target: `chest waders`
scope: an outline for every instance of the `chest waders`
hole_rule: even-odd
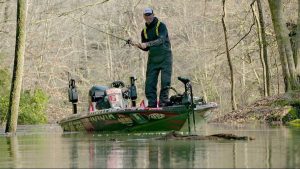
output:
[[[156,107],[157,103],[157,86],[159,73],[161,73],[161,88],[159,98],[159,102],[161,106],[165,103],[168,102],[169,91],[168,87],[171,86],[172,64],[172,53],[170,52],[154,52],[152,51],[156,49],[161,50],[158,48],[165,48],[164,44],[162,44],[158,46],[154,46],[150,47],[147,66],[146,76],[145,93],[148,100],[148,106],[151,107]],[[154,27],[150,28],[145,27],[143,30],[143,35],[146,41],[150,41],[158,39],[160,34],[159,31],[159,25],[163,26],[159,20]],[[160,30],[164,28],[166,27],[162,27]],[[162,38],[166,38],[168,37],[164,37]]]

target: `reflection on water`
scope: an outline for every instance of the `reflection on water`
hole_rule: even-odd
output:
[[[201,141],[159,140],[154,139],[160,135],[148,134],[108,134],[94,133],[90,134],[84,133],[62,133],[60,127],[51,125],[39,126],[19,126],[17,136],[11,137],[5,137],[3,133],[0,136],[0,168],[97,168],[219,168],[223,167],[230,168],[288,168],[300,166],[300,129],[281,126],[273,127],[268,127],[263,125],[257,126],[253,125],[236,127],[217,124],[203,125],[197,127],[198,134],[206,135],[218,133],[229,133],[254,137],[254,141]]]

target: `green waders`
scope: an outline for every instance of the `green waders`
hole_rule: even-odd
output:
[[[152,63],[148,61],[147,66],[146,78],[145,91],[146,96],[148,100],[148,106],[151,107],[156,107],[157,101],[157,86],[159,73],[161,73],[161,88],[159,98],[159,102],[162,103],[167,102],[168,100],[169,93],[169,89],[166,88],[171,85],[172,65],[172,53],[170,53],[165,59],[160,63]]]
[[[167,28],[165,24],[161,22],[155,17],[153,21],[148,25],[146,23],[146,26],[141,33],[142,41],[143,43],[147,42],[147,48],[142,50],[150,52],[148,54],[147,70],[146,75],[145,94],[148,100],[148,107],[156,107],[157,103],[157,86],[159,73],[161,73],[161,88],[159,98],[159,103],[162,104],[168,102],[169,91],[168,86],[171,86],[172,64],[172,56],[170,40],[169,40]]]

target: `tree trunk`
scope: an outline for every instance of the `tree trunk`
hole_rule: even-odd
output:
[[[113,65],[112,54],[110,37],[111,36],[107,35],[107,41],[106,45],[107,43],[107,49],[106,47],[107,53],[107,59],[108,57],[107,61],[108,69],[109,80],[113,80],[114,78]]]
[[[264,92],[265,96],[270,96],[270,72],[268,58],[267,49],[267,45],[265,31],[265,25],[263,16],[263,12],[261,2],[260,0],[256,1],[258,9],[258,27],[260,46],[260,54],[262,58],[263,69],[264,83]]]
[[[9,104],[9,108],[7,118],[7,122],[5,132],[9,132],[14,133],[16,132],[18,116],[19,106],[20,96],[22,84],[23,71],[24,61],[25,46],[26,32],[26,26],[27,4],[27,0],[18,0],[17,5],[17,16],[16,37],[15,53],[14,66],[12,80]]]
[[[300,3],[298,0],[298,17],[297,22],[296,37],[296,42],[295,49],[296,47],[295,51],[297,51],[296,54],[297,61],[296,64],[297,79],[299,83],[300,79],[299,76],[300,78]]]
[[[283,11],[282,7],[282,3],[281,0],[268,0],[271,13],[272,20],[275,33],[278,47],[278,50],[280,57],[285,85],[285,90],[287,91],[294,90],[298,88],[298,83],[296,77],[296,72],[291,45],[289,41],[288,32],[288,31],[285,25],[282,12]]]
[[[237,108],[235,98],[235,85],[233,71],[233,67],[230,54],[229,52],[228,41],[227,35],[227,31],[224,19],[226,14],[225,9],[225,0],[223,0],[223,7],[222,22],[224,33],[226,49],[226,51],[228,62],[229,67],[230,71],[231,85],[231,98],[232,110],[236,110]]]
[[[87,39],[86,32],[86,26],[83,24],[81,24],[82,39],[83,47],[83,53],[84,55],[80,57],[81,62],[80,62],[82,66],[80,67],[82,67],[82,71],[83,77],[87,79],[89,76],[88,59],[88,58],[87,40],[85,39]],[[84,16],[81,16],[80,19],[81,22],[84,23]],[[83,56],[83,60],[82,58]]]

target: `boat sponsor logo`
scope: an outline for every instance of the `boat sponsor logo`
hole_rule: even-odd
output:
[[[95,122],[105,120],[116,120],[116,117],[112,114],[102,114],[104,115],[100,115],[89,117],[89,118],[91,122]]]
[[[147,121],[141,114],[137,113],[132,113],[134,114],[130,114],[131,119],[137,123],[140,124],[146,123]]]
[[[123,124],[127,125],[131,125],[133,123],[132,119],[124,115],[120,114],[116,115],[118,116],[118,121]]]
[[[165,118],[165,115],[160,113],[151,113],[153,114],[149,114],[148,117],[150,119],[157,120]]]
[[[109,95],[109,99],[111,102],[115,102],[119,101],[118,97],[115,96],[117,95]]]
[[[83,126],[81,121],[77,120],[75,121],[69,122],[69,127],[72,128],[70,129],[75,131],[78,130],[84,130],[85,129],[84,126]]]
[[[110,88],[112,89],[107,89],[106,91],[107,95],[115,94],[119,94],[120,93],[121,94],[122,93],[121,89],[117,88]]]
[[[119,111],[124,111],[124,109],[118,108],[111,108],[107,109],[99,110],[89,113],[89,115],[97,115],[101,114],[114,112]]]

